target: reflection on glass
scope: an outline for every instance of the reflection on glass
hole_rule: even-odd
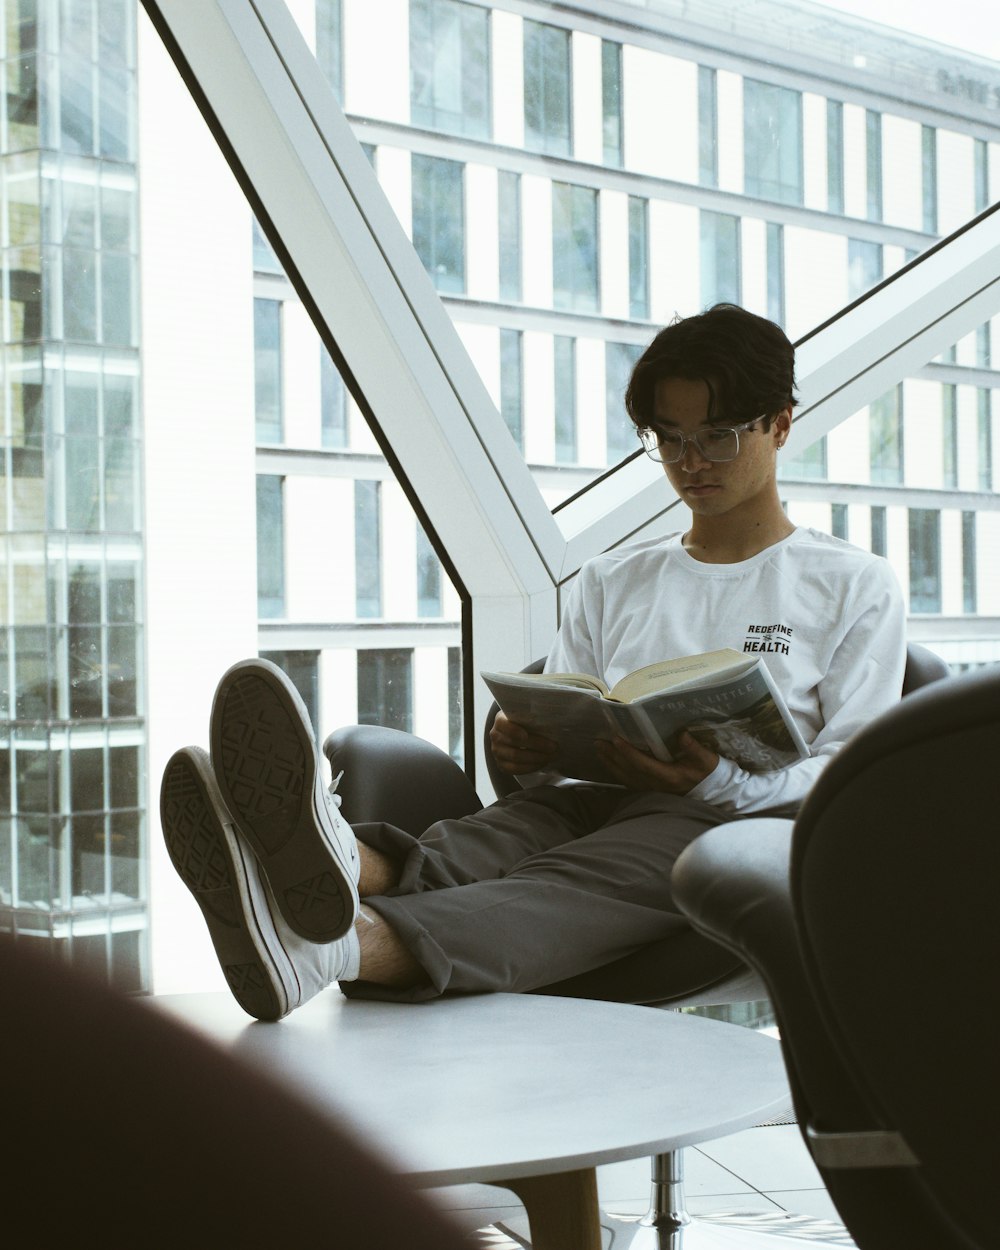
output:
[[[465,291],[465,220],[463,167],[459,162],[433,157],[414,155],[412,162],[413,200],[412,204],[413,246],[439,291],[455,293]]]
[[[565,29],[531,20],[524,20],[523,30],[524,131],[526,148],[550,155],[569,155],[571,147],[571,55],[570,32]]]
[[[597,312],[599,304],[598,202],[596,191],[586,187],[557,182],[552,185],[553,304],[555,308],[583,312]]]
[[[488,138],[490,131],[490,87],[488,45],[488,9],[460,0],[410,0],[409,13],[411,118],[414,124],[480,138]]]
[[[358,706],[358,723],[381,725],[406,732],[413,732],[413,651],[409,649],[366,649],[358,651],[357,664]]]

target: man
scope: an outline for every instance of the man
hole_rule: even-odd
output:
[[[755,651],[768,639],[766,660],[810,749],[810,757],[777,772],[751,774],[684,734],[675,762],[663,763],[615,738],[599,747],[617,785],[574,783],[544,774],[554,745],[498,715],[490,746],[502,769],[536,783],[466,819],[439,822],[417,838],[386,824],[350,828],[325,790],[311,726],[300,699],[281,671],[259,659],[236,664],[221,680],[212,711],[211,758],[191,747],[176,753],[165,771],[161,812],[170,856],[201,907],[233,992],[249,1014],[275,1020],[335,980],[347,994],[417,999],[453,992],[532,990],[607,963],[684,927],[668,889],[671,867],[683,848],[708,827],[752,812],[794,813],[824,764],[853,732],[899,699],[905,653],[903,604],[886,562],[819,532],[792,526],[781,505],[776,484],[777,455],[790,430],[794,397],[794,349],[778,326],[732,305],[721,305],[662,329],[638,362],[626,392],[626,407],[648,453],[658,460],[693,517],[687,532],[631,544],[588,562],[571,591],[546,669],[594,673],[611,685],[630,671],[658,660],[727,646]]]

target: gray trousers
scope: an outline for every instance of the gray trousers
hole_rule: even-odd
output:
[[[681,797],[598,786],[541,786],[516,793],[466,818],[437,822],[418,838],[387,824],[358,824],[358,839],[395,860],[402,867],[399,885],[387,894],[364,899],[364,905],[388,921],[427,976],[427,984],[399,992],[361,981],[341,985],[347,995],[419,1001],[448,992],[530,991],[603,965],[687,926],[670,897],[670,869],[683,848],[706,829],[732,818],[705,803]]]

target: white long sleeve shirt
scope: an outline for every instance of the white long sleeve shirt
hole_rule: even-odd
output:
[[[688,794],[730,812],[749,813],[799,804],[829,759],[853,733],[900,699],[905,656],[905,611],[899,586],[886,560],[810,528],[798,528],[789,537],[738,564],[710,564],[693,559],[683,548],[680,535],[634,543],[586,563],[569,593],[558,634],[545,666],[547,672],[583,672],[599,676],[610,686],[637,668],[665,659],[726,647],[763,657],[810,749],[810,757],[776,772],[749,774],[727,758]]]

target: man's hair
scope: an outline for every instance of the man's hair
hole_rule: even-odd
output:
[[[770,417],[795,403],[794,347],[777,324],[732,304],[720,303],[697,315],[675,319],[657,334],[635,365],[625,393],[625,408],[636,427],[652,425],[656,384],[669,377],[705,381],[710,393],[709,420],[745,421],[764,414]]]

